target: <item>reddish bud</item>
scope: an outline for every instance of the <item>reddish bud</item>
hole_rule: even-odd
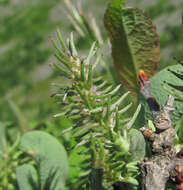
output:
[[[144,81],[148,81],[149,80],[147,76],[143,70],[141,68],[139,71],[139,79],[143,81],[146,80]]]
[[[144,71],[140,69],[139,72],[138,80],[139,82],[140,88],[143,89],[144,87],[144,83],[150,80],[148,78]]]

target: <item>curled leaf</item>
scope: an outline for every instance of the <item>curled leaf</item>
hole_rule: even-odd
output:
[[[159,38],[156,32],[156,28],[153,24],[150,18],[141,9],[135,8],[122,8],[124,1],[120,0],[112,0],[109,4],[107,10],[105,14],[104,22],[112,45],[112,54],[114,62],[115,67],[125,88],[130,91],[131,91],[133,96],[137,98],[137,92],[139,91],[138,78],[138,74],[140,69],[144,70],[148,77],[151,77],[156,72],[157,68],[157,64],[160,59],[160,47]]]

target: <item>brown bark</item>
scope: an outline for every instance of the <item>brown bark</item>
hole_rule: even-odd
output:
[[[155,120],[154,124],[155,124],[156,131],[154,133],[151,128],[144,127],[140,129],[144,136],[150,141],[151,145],[152,153],[152,157],[143,159],[140,164],[141,171],[142,175],[142,190],[165,190],[166,184],[169,179],[171,179],[175,182],[179,182],[178,189],[180,189],[181,180],[177,181],[177,175],[181,175],[182,178],[183,159],[177,155],[173,143],[174,137],[177,135],[171,123],[170,114],[173,108],[174,97],[170,96],[166,104],[162,107],[158,113],[156,113]],[[179,167],[179,172],[177,167]]]

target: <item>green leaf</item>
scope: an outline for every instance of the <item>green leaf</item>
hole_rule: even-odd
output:
[[[16,174],[17,180],[20,190],[34,190],[38,189],[38,178],[37,173],[35,169],[32,165],[28,164],[23,164],[25,165],[19,166],[16,170]]]
[[[154,133],[156,130],[156,129],[154,125],[152,120],[148,120],[148,126]]]
[[[60,190],[64,189],[64,185],[68,175],[68,167],[67,156],[65,150],[61,144],[57,140],[57,139],[48,134],[44,132],[38,131],[33,131],[27,133],[23,135],[21,140],[20,147],[21,150],[24,151],[30,155],[35,159],[37,168],[38,168],[38,171],[37,171],[40,184],[40,190],[44,190],[46,186],[50,190]]]
[[[139,90],[138,80],[139,70],[143,69],[149,78],[155,73],[157,68],[157,64],[160,59],[160,47],[159,38],[156,32],[156,29],[151,20],[142,10],[135,8],[122,8],[124,1],[120,0],[112,0],[109,4],[107,10],[105,14],[104,22],[112,45],[112,54],[114,62],[115,67],[118,73],[123,84],[127,90],[131,91],[135,98]]]
[[[127,129],[130,129],[133,125],[135,123],[135,119],[136,120],[141,109],[141,104],[139,104],[134,114],[130,120],[125,126]]]
[[[165,104],[165,103],[167,100],[171,90],[173,89],[172,87],[166,84],[167,83],[170,83],[179,86],[183,86],[183,81],[170,72],[169,71],[169,70],[173,71],[177,72],[175,71],[183,72],[183,67],[180,65],[174,65],[166,68],[159,72],[150,79],[150,85],[152,96],[154,96],[159,104],[161,105]],[[174,105],[175,110],[173,111],[172,116],[172,120],[174,124],[178,121],[183,114],[183,102],[178,100],[175,100]],[[183,96],[183,93],[177,90],[174,91],[181,96]],[[165,81],[166,83],[164,83]]]
[[[123,179],[124,181],[132,184],[136,186],[140,184],[139,183],[135,178],[131,177],[127,177]]]
[[[131,129],[129,133],[130,139],[130,151],[132,155],[133,161],[139,160],[145,156],[145,147],[146,145],[145,140],[143,136],[139,131],[135,129]]]

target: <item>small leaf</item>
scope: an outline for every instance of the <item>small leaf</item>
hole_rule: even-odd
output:
[[[145,156],[145,140],[143,136],[139,131],[135,129],[131,129],[129,134],[130,138],[130,151],[132,155],[133,161],[139,160]]]
[[[37,131],[33,131],[27,133],[23,135],[21,140],[20,147],[21,150],[24,151],[30,155],[35,159],[37,166],[38,170],[37,172],[40,179],[40,190],[42,190],[49,187],[50,190],[60,190],[64,189],[64,185],[68,175],[68,169],[67,156],[65,150],[61,144],[57,141],[57,139],[48,134],[44,132]]]
[[[131,177],[127,177],[123,179],[125,180],[124,181],[132,184],[136,186],[140,185],[139,184],[139,183],[135,178]]]
[[[63,49],[64,49],[67,53],[68,49],[65,44],[60,31],[58,27],[57,29],[57,32],[58,38]]]
[[[147,74],[149,78],[156,72],[157,68],[157,64],[160,59],[160,47],[159,38],[156,32],[156,29],[151,20],[142,10],[135,8],[121,8],[125,1],[119,0],[112,0],[109,4],[105,16],[104,21],[106,29],[112,45],[112,54],[114,62],[115,67],[125,88],[133,93],[134,97],[136,97],[139,90],[138,79],[138,74],[140,69],[143,69]]]
[[[152,121],[153,120],[148,120],[148,126],[151,130],[152,129],[153,132],[157,130],[156,129]]]
[[[116,107],[121,105],[124,100],[129,94],[129,92],[127,92],[119,98],[116,102],[111,105],[111,111],[115,111],[114,110]]]
[[[72,53],[72,54],[75,58],[78,54],[75,46],[74,41],[73,33],[71,33],[70,42],[70,49]]]
[[[139,104],[133,116],[130,120],[125,126],[127,129],[130,129],[133,125],[134,124],[136,119],[137,119],[137,115],[138,116],[141,109],[141,104]]]
[[[17,180],[19,187],[20,190],[34,190],[38,189],[38,178],[37,173],[35,169],[32,165],[27,164],[23,164],[25,165],[20,166],[19,165],[17,169],[16,170],[16,174]]]

